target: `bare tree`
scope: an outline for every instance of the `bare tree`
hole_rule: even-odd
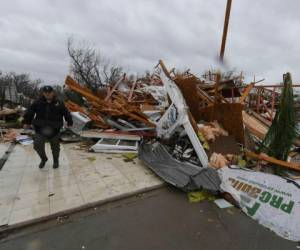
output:
[[[108,60],[102,57],[100,53],[86,42],[79,45],[75,47],[74,41],[72,37],[70,37],[67,43],[68,53],[71,59],[70,68],[71,73],[75,80],[91,89],[95,91],[100,87],[116,81],[121,77],[122,73],[122,67],[112,65]]]
[[[39,79],[35,80],[31,80],[29,74],[23,74],[25,73],[19,74],[12,72],[6,73],[0,72],[0,108],[2,108],[6,102],[10,102],[16,104],[20,104],[25,107],[31,104],[31,102],[39,96],[39,86],[43,81]]]
[[[5,89],[6,85],[4,80],[3,78],[3,74],[1,70],[0,73],[0,110],[2,110],[4,105],[5,99]]]
[[[41,79],[31,80],[29,74],[21,74],[11,73],[11,77],[13,81],[13,82],[16,86],[17,92],[22,94],[29,98],[34,99],[39,95],[39,87],[42,82],[42,80]]]

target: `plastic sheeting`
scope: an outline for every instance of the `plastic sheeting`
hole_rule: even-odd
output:
[[[177,160],[173,158],[167,150],[165,146],[158,142],[151,144],[142,144],[139,149],[139,159],[142,161],[159,176],[167,182],[185,191],[193,191],[203,189],[216,193],[220,190],[219,187],[221,182],[217,172],[215,169],[208,167],[204,168],[187,162],[182,162]]]
[[[233,197],[240,205],[243,211],[248,215],[284,238],[295,241],[300,241],[300,187],[300,183],[292,180],[288,180],[281,177],[269,174],[242,169],[232,166],[231,168],[225,167],[219,170],[220,177],[222,181],[221,187],[222,191],[230,193]]]

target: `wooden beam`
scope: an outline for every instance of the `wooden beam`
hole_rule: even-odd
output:
[[[219,88],[221,77],[221,73],[219,72],[217,72],[216,77],[216,82],[214,88],[214,104],[219,103],[221,98],[220,99]]]
[[[248,96],[250,92],[253,88],[255,83],[251,83],[249,84],[248,84],[243,93],[241,97],[240,98],[240,103],[241,103],[243,104],[245,100]]]
[[[172,79],[170,74],[165,65],[163,61],[160,59],[159,62],[159,64],[167,77],[170,79]]]
[[[227,35],[228,29],[229,20],[230,16],[231,6],[232,0],[227,0],[227,2],[225,16],[223,31],[222,42],[221,44],[220,57],[221,62],[223,63],[225,48]]]
[[[106,110],[110,110],[126,116],[129,117],[134,120],[138,120],[138,121],[142,122],[150,127],[155,127],[156,125],[148,120],[148,119],[143,113],[138,110],[134,110],[134,108],[127,104],[127,100],[124,100],[124,103],[120,103],[120,100],[115,100],[111,103],[107,102],[96,96],[88,89],[80,85],[73,79],[69,76],[68,75],[65,81],[66,85],[70,87],[70,89],[80,94],[85,97],[88,101],[92,103],[92,106],[96,107],[99,111],[99,112],[103,112],[110,113]]]
[[[249,151],[246,151],[245,154],[248,157],[253,158],[258,160],[262,160],[267,162],[273,164],[290,169],[300,171],[300,164],[298,163],[290,162],[279,160],[273,157],[271,157],[265,154],[257,154],[253,152]]]

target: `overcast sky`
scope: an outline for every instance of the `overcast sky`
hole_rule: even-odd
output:
[[[226,4],[226,0],[120,0],[72,0],[1,0],[0,5],[0,70],[4,71],[29,72],[33,78],[40,78],[49,84],[62,83],[68,73],[69,60],[66,48],[67,38],[72,35],[77,40],[86,40],[100,50],[103,55],[115,63],[125,67],[129,72],[134,73],[153,69],[159,59],[163,59],[169,68],[175,67],[179,69],[190,68],[192,72],[199,74],[206,70],[217,66],[217,57],[219,52]],[[283,72],[290,71],[295,82],[300,82],[300,48],[299,44],[300,32],[300,1],[290,0],[270,0],[266,1],[240,0],[233,0],[229,30],[225,55],[227,67],[245,71],[247,77],[266,78],[266,82],[281,82]]]

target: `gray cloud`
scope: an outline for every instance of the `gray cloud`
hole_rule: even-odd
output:
[[[115,63],[123,66],[133,73],[142,73],[148,69],[152,69],[161,57],[169,67],[175,67],[180,69],[189,68],[195,73],[200,74],[207,69],[218,66],[216,58],[219,52],[226,0],[213,0],[209,1],[189,0],[184,1],[174,0],[159,1],[155,0],[144,1],[132,0],[111,0],[91,1],[67,0],[62,1],[54,0],[13,0],[0,2],[0,69],[6,71],[27,72],[36,78],[41,78],[50,83],[62,83],[68,71],[69,60],[66,49],[66,42],[68,37],[73,35],[75,39],[88,41],[100,50],[103,55]],[[226,68],[234,68],[244,71],[251,80],[253,76],[266,78],[266,82],[280,82],[284,72],[291,71],[295,81],[300,82],[300,74],[298,70],[300,63],[298,59],[300,49],[297,45],[300,28],[300,20],[298,12],[300,6],[300,2],[291,0],[253,1],[249,0],[237,1],[233,0],[232,11],[225,55],[226,61]]]

